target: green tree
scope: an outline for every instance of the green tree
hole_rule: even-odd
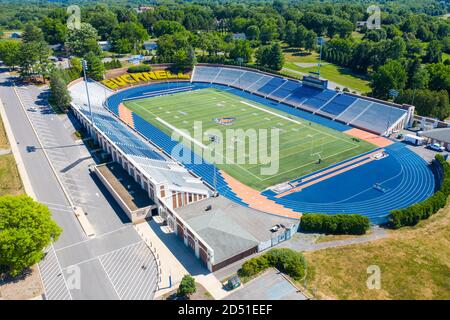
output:
[[[101,49],[98,44],[99,37],[95,28],[93,28],[90,24],[82,23],[80,29],[73,28],[69,29],[65,45],[67,50],[68,50],[69,54],[74,55],[78,57],[82,57],[88,53],[91,52],[97,55],[101,55]]]
[[[31,23],[28,23],[25,27],[25,28],[22,35],[22,39],[24,43],[34,42],[43,41],[44,39],[44,35],[41,29],[35,25]]]
[[[180,49],[175,52],[173,60],[174,66],[175,69],[180,71],[183,70],[192,69],[196,62],[196,59],[194,49],[191,47],[186,48]]]
[[[148,39],[148,35],[146,30],[141,24],[134,22],[126,22],[118,24],[111,34],[111,40],[114,50],[120,53],[127,53],[131,52],[134,48],[138,48],[142,46],[144,40]]]
[[[250,25],[246,30],[245,35],[246,33],[246,37],[250,40],[258,40],[260,36],[260,30],[258,26],[256,25]]]
[[[97,30],[98,34],[102,40],[108,40],[112,32],[118,24],[118,20],[116,14],[110,10],[109,10],[107,6],[102,4],[97,4],[92,10],[88,10],[86,20],[89,24]]]
[[[269,64],[268,64],[270,68],[277,71],[282,69],[284,62],[284,55],[280,44],[278,42],[274,44],[273,44],[270,51],[270,57],[271,59]]]
[[[371,83],[372,90],[375,97],[383,99],[389,99],[389,89],[395,89],[400,90],[405,88],[406,83],[407,79],[407,75],[405,69],[400,62],[394,60],[390,60],[384,65],[379,68],[373,75]]]
[[[21,49],[21,43],[17,41],[13,40],[3,40],[5,41],[0,41],[0,60],[2,60],[5,65],[11,67],[17,66],[20,62],[20,58],[19,53]]]
[[[433,40],[428,44],[425,57],[424,58],[424,62],[433,63],[438,63],[442,62],[442,47],[438,40]]]
[[[310,52],[316,48],[317,38],[316,33],[315,35],[314,31],[308,31],[305,35],[304,44],[304,48],[309,52]]]
[[[432,90],[446,90],[450,93],[450,65],[445,64],[441,63],[437,63],[433,64],[429,64],[426,68],[430,76],[429,87]]]
[[[53,19],[49,17],[45,17],[39,24],[41,29],[44,34],[45,41],[52,45],[57,44],[64,43],[66,39],[67,35],[67,25],[59,19]]]
[[[275,44],[264,46],[260,46],[256,53],[256,60],[257,64],[271,69],[276,71],[280,70],[283,66],[284,62],[284,55],[280,43],[273,43]]]
[[[159,37],[163,35],[172,34],[179,32],[182,32],[186,30],[183,25],[176,21],[160,20],[153,25],[153,32],[155,36]]]
[[[43,249],[48,246],[51,242],[57,240],[62,230],[58,226],[52,219],[49,209],[45,206],[34,201],[29,197],[24,195],[15,197],[11,196],[0,197],[0,268],[13,276],[17,276],[27,268],[39,262],[44,256]]]
[[[105,72],[105,68],[103,63],[99,57],[94,53],[93,52],[89,52],[85,57],[85,59],[87,63],[87,76],[97,81],[103,80]]]
[[[182,279],[178,288],[177,293],[178,297],[183,297],[189,299],[190,295],[191,295],[196,292],[196,286],[195,279],[190,275],[184,275]]]
[[[67,110],[70,105],[71,99],[70,93],[67,88],[67,80],[63,79],[60,73],[55,70],[55,71],[51,73],[50,78],[50,94],[49,101],[51,105],[63,111]]]
[[[24,78],[36,75],[40,75],[44,78],[48,76],[51,69],[53,65],[48,59],[51,53],[47,43],[42,40],[40,41],[34,41],[23,43],[20,48],[19,55],[19,60],[20,74],[22,78]]]
[[[235,41],[234,45],[230,51],[230,55],[229,53],[231,59],[235,60],[238,58],[242,58],[244,63],[246,63],[250,61],[252,56],[252,50],[250,46],[250,42],[245,40],[237,40],[239,41]]]
[[[446,90],[434,91],[426,89],[408,89],[406,90],[402,90],[399,95],[396,99],[395,102],[399,103],[412,104],[415,106],[417,114],[424,116],[428,116],[435,117],[441,119],[445,119],[450,113],[449,97]]]

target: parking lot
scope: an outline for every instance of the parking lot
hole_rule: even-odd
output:
[[[275,269],[269,269],[267,272],[243,285],[225,298],[225,300],[307,300],[307,297],[300,292],[287,280]]]

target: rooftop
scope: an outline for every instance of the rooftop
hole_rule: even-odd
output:
[[[441,142],[450,143],[450,128],[436,128],[438,129],[426,130],[428,131],[424,131],[419,135],[423,136],[440,141]]]
[[[283,232],[283,227],[275,232],[271,232],[271,228],[280,223],[286,227],[290,227],[299,221],[287,218],[268,214],[246,207],[239,205],[228,199],[222,196],[205,199],[178,209],[176,211],[179,215],[195,232],[199,234],[214,251],[215,261],[216,264],[258,245]],[[210,206],[210,211],[206,209]]]
[[[140,136],[128,128],[123,122],[118,119],[103,107],[103,103],[112,91],[95,82],[88,82],[88,85],[95,125],[120,149],[139,167],[141,171],[157,183],[166,183],[170,190],[191,192],[195,193],[206,194],[210,193],[209,189],[197,178],[191,175],[188,170],[171,159],[146,141]],[[86,91],[84,81],[80,81],[69,88],[73,99],[73,102],[81,112],[90,118],[89,110],[87,104]]]
[[[131,211],[147,207],[155,204],[149,197],[146,191],[142,189],[140,185],[117,163],[110,163],[97,166],[97,169],[113,188]]]

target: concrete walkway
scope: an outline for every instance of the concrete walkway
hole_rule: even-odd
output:
[[[312,251],[329,248],[364,243],[376,240],[387,237],[386,230],[377,226],[371,227],[371,231],[370,235],[349,238],[340,240],[329,241],[316,243],[316,242],[320,235],[318,234],[298,233],[291,239],[279,245],[281,247],[285,247],[290,248],[297,251]]]
[[[193,276],[197,282],[207,289],[210,294],[217,300],[224,298],[229,292],[224,289],[222,284],[213,273],[209,272],[195,256],[192,250],[188,249],[177,235],[169,230],[167,226],[162,225],[162,219],[157,215],[153,220],[135,225],[135,227],[141,237],[156,253],[160,275],[159,289],[155,294],[155,299],[160,299],[163,295],[176,289],[184,275],[189,274]]]

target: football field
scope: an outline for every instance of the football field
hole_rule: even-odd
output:
[[[125,106],[170,136],[176,135],[182,137],[182,141],[206,160],[215,163],[218,167],[245,184],[259,190],[297,178],[333,164],[376,148],[375,146],[367,142],[355,139],[343,133],[304,119],[283,112],[219,89],[209,88],[123,102]]]

